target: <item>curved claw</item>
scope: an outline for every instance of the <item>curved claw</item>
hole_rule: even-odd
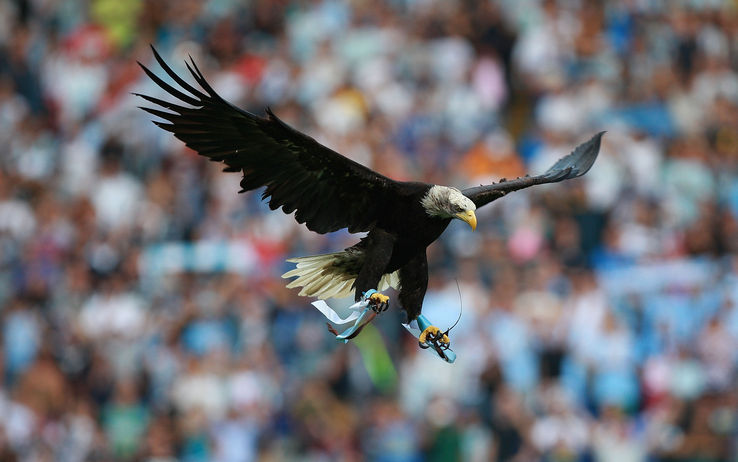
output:
[[[430,325],[420,335],[418,338],[421,348],[426,347],[433,346],[436,348],[447,349],[450,345],[450,340],[447,334],[443,333],[438,327]]]
[[[377,303],[388,303],[389,299],[389,297],[385,295],[378,292],[374,292],[369,298],[370,301]]]
[[[373,292],[367,299],[369,302],[369,304],[375,312],[379,313],[385,311],[389,308],[389,297],[385,295],[378,292]]]
[[[448,362],[454,362],[456,357],[454,353],[450,349],[450,340],[447,334],[441,331],[437,327],[430,325],[422,332],[418,338],[420,349],[426,349],[432,347],[439,357]]]

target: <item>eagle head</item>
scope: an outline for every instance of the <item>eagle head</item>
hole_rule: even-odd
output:
[[[463,195],[461,191],[452,187],[434,185],[428,191],[422,199],[421,203],[428,215],[443,218],[456,218],[466,222],[475,231],[478,222],[475,215],[476,206],[470,199]]]

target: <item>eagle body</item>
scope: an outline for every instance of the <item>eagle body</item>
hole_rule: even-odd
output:
[[[451,222],[451,217],[434,216],[423,204],[423,200],[435,185],[417,182],[404,182],[397,185],[397,200],[384,205],[384,212],[367,235],[356,244],[342,252],[319,256],[306,257],[289,260],[296,263],[309,262],[306,269],[299,268],[285,274],[285,277],[299,276],[287,287],[303,287],[302,295],[324,298],[349,296],[353,290],[355,299],[359,300],[362,294],[371,289],[393,287],[399,290],[400,301],[410,320],[417,318],[421,311],[428,280],[427,271],[426,248],[439,237]],[[336,290],[341,282],[346,282],[341,288],[340,292]],[[385,283],[381,284],[384,277]]]
[[[393,255],[397,255],[399,265],[403,263],[402,257],[408,252],[413,253],[419,250],[423,250],[440,236],[450,223],[452,218],[433,215],[422,204],[423,198],[427,196],[433,185],[422,183],[415,182],[411,183],[401,183],[398,189],[397,199],[386,205],[386,219],[380,218],[376,225],[377,229],[382,230],[395,236],[396,242]],[[399,269],[398,265],[394,270]]]
[[[173,102],[142,94],[137,94],[156,107],[141,107],[160,119],[154,122],[201,155],[225,165],[225,171],[242,173],[241,192],[262,189],[262,196],[273,210],[281,209],[314,232],[325,233],[345,229],[352,233],[363,232],[367,233],[356,245],[335,253],[289,259],[297,266],[282,277],[294,278],[287,287],[301,287],[300,295],[324,298],[353,296],[358,300],[370,289],[382,290],[393,287],[399,290],[399,302],[411,322],[420,315],[428,281],[427,247],[439,237],[453,219],[463,220],[474,230],[477,224],[475,210],[511,192],[539,184],[557,182],[581,176],[589,170],[597,157],[603,132],[597,134],[557,162],[543,174],[464,189],[423,183],[395,181],[345,157],[286,124],[267,108],[265,118],[238,108],[224,100],[213,90],[191,58],[186,67],[200,88],[196,88],[173,71],[152,47],[155,59],[175,85],[166,82],[140,63],[143,70],[159,87],[177,100]]]

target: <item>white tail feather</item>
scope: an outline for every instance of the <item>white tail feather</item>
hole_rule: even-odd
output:
[[[356,274],[351,274],[341,270],[336,263],[346,260],[349,256],[345,251],[336,253],[303,257],[288,259],[288,262],[295,263],[297,267],[282,275],[283,278],[297,277],[286,285],[287,289],[301,287],[300,296],[317,297],[321,299],[349,297],[353,295],[353,284],[356,278]],[[377,289],[381,291],[390,288],[399,288],[399,275],[396,270],[394,273],[383,275]],[[359,254],[354,258],[360,258]]]

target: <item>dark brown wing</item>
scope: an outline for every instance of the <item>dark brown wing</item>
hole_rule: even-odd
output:
[[[480,207],[501,197],[510,192],[540,184],[553,183],[582,176],[589,170],[595,161],[599,152],[602,137],[605,131],[595,134],[591,139],[577,147],[573,152],[557,161],[554,165],[541,175],[532,177],[527,176],[513,180],[501,181],[497,183],[464,189],[462,193],[474,202],[476,206]]]
[[[244,191],[265,187],[262,198],[267,199],[272,210],[281,207],[285,213],[295,212],[295,219],[315,232],[324,233],[346,228],[351,232],[368,231],[385,208],[396,200],[396,182],[365,167],[320,144],[310,137],[292,128],[280,120],[267,108],[267,117],[260,117],[238,108],[222,99],[209,85],[191,58],[187,68],[204,92],[193,87],[176,74],[152,47],[156,60],[179,88],[170,85],[139,63],[149,77],[172,96],[179,100],[177,104],[145,95],[137,94],[160,108],[141,108],[167,122],[153,121],[158,126],[172,133],[189,147],[211,160],[225,162],[225,171],[243,172],[241,186]]]

